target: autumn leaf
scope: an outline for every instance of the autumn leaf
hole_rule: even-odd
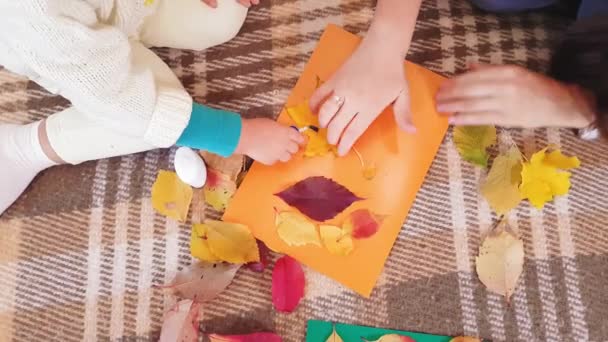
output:
[[[207,182],[204,188],[205,201],[217,211],[224,211],[226,208],[230,200],[236,191],[236,182],[232,180],[229,176],[222,173],[220,171],[208,168],[207,177]]]
[[[327,128],[321,128],[317,131],[309,129],[302,133],[308,137],[308,141],[305,148],[304,152],[304,156],[307,157],[324,156],[329,152],[333,152],[334,154],[338,151],[335,146],[329,144],[327,140]]]
[[[212,334],[208,335],[209,339],[209,342],[282,342],[282,338],[278,335],[274,333],[262,332],[264,333],[255,333],[244,335],[226,335]]]
[[[523,270],[524,256],[524,251],[523,242],[511,232],[507,223],[503,221],[483,241],[476,259],[476,270],[479,278],[489,291],[505,296],[508,301],[515,289],[519,278]]]
[[[247,266],[252,271],[260,273],[264,271],[267,266],[269,262],[270,256],[270,250],[263,241],[257,240],[258,249],[260,257],[260,260],[257,262],[248,263]]]
[[[569,169],[580,166],[580,162],[577,157],[568,158],[562,155],[559,150],[554,151],[548,155],[545,148],[532,156],[529,162],[524,162],[522,172],[522,183],[520,187],[521,198],[529,200],[531,204],[537,208],[541,209],[547,201],[551,201],[554,197],[567,194],[570,188],[570,179],[571,173],[559,170],[558,168]]]
[[[521,173],[522,169],[522,163],[521,154],[518,148],[515,146],[504,154],[496,157],[493,162],[489,173],[486,180],[481,187],[481,192],[495,212],[500,215],[504,215],[518,205],[521,201],[521,195],[519,189],[522,179]]]
[[[349,233],[342,229],[342,228],[330,225],[320,225],[320,234],[323,244],[330,254],[342,256],[348,255],[352,252],[354,248],[354,244],[352,238]]]
[[[309,244],[321,246],[317,230],[316,225],[300,214],[295,212],[281,212],[276,214],[275,223],[277,227],[277,232],[279,236],[284,242],[290,246],[301,246]]]
[[[486,168],[488,163],[489,156],[487,152],[487,148],[495,144],[497,139],[496,134],[496,128],[493,126],[459,126],[454,128],[453,136],[456,147],[463,159],[481,167]]]
[[[332,334],[329,336],[325,342],[344,342],[343,340],[337,332],[334,325]]]
[[[276,195],[288,204],[314,220],[319,221],[323,221],[331,219],[343,211],[354,202],[362,199],[343,186],[332,180],[321,176],[307,178],[297,183]]]
[[[206,220],[204,224],[194,224],[191,239],[191,254],[201,260],[210,262],[223,261],[240,264],[259,261],[259,253],[256,241],[248,227],[238,224],[210,220]]]
[[[305,279],[304,272],[300,264],[294,259],[288,256],[282,256],[275,264],[272,276],[272,298],[274,306],[277,311],[289,313],[294,311],[304,295],[305,285]]]
[[[383,336],[376,340],[370,341],[367,342],[415,342],[415,340],[411,337],[394,334],[388,334]]]
[[[161,214],[179,221],[186,221],[193,195],[193,191],[191,187],[180,180],[175,172],[161,170],[158,175],[156,180],[152,187],[151,196],[152,206]]]
[[[352,235],[356,239],[364,239],[373,236],[379,229],[383,221],[383,217],[373,213],[367,209],[360,209],[352,212],[344,223],[343,227],[346,233]]]
[[[302,133],[308,137],[308,141],[303,156],[308,157],[322,156],[330,152],[336,152],[336,147],[331,145],[327,141],[327,129],[308,129]],[[296,124],[298,128],[309,127],[319,127],[318,117],[311,110],[307,100],[295,106],[287,107],[286,110],[288,114]]]
[[[450,342],[483,342],[482,339],[474,337],[468,336],[458,336],[460,337],[455,337],[450,340]]]
[[[184,342],[198,342],[199,338],[199,318],[200,304],[187,299],[177,303],[177,304],[164,315],[159,342],[173,342],[177,341]]]
[[[190,299],[196,302],[204,302],[209,301],[215,298],[225,289],[230,285],[241,265],[236,265],[221,263],[215,264],[199,262],[192,265],[178,273],[170,285],[163,287],[165,289],[170,291],[175,295],[181,298]]]

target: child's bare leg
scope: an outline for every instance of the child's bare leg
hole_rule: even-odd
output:
[[[200,51],[227,42],[236,36],[244,23],[247,13],[247,9],[234,0],[219,0],[217,8],[213,9],[206,5],[200,0],[160,0],[156,13],[146,20],[141,30],[140,39],[146,46],[167,47]]]

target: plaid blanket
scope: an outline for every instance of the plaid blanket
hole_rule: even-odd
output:
[[[271,269],[262,274],[241,270],[233,284],[217,300],[205,305],[201,329],[207,332],[240,333],[264,330],[277,331],[287,341],[303,341],[307,318],[455,335],[478,335],[498,341],[608,341],[608,228],[608,201],[604,198],[608,187],[608,156],[605,144],[580,141],[568,130],[500,130],[499,141],[513,139],[528,154],[551,143],[582,159],[583,167],[573,173],[571,193],[538,211],[523,203],[509,218],[524,240],[526,257],[525,271],[511,303],[486,291],[477,279],[473,264],[481,238],[496,219],[477,191],[481,172],[461,160],[448,133],[389,258],[383,274],[371,298],[366,300],[323,276],[307,270],[307,294],[297,311],[287,316],[272,309],[270,289]],[[189,246],[190,224],[179,224],[155,214],[150,204],[150,189],[159,169],[170,169],[174,150],[159,150],[72,166],[53,167],[39,176],[21,198],[0,220],[0,341],[144,341],[157,339],[164,311],[174,302],[155,287],[169,281],[179,269],[190,263]],[[355,33],[366,31],[373,14],[373,0],[267,0],[251,11],[242,32],[231,42],[201,53],[162,49],[157,52],[168,62],[197,100],[249,116],[276,116],[327,23],[336,23]],[[474,10],[467,1],[425,0],[408,58],[448,77],[465,69],[468,62],[515,63],[541,71],[547,64],[552,47],[569,22],[556,14],[539,12],[499,17]],[[0,69],[0,122],[30,122],[68,106],[64,99],[50,95],[31,82]],[[239,163],[233,163],[223,171],[238,173]],[[219,214],[206,209],[208,217]]]

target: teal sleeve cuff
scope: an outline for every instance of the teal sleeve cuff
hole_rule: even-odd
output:
[[[241,135],[242,121],[240,115],[232,112],[221,110],[211,108],[194,102],[191,117],[189,123],[175,145],[188,147],[208,151],[226,157],[231,155],[235,150],[237,146]]]

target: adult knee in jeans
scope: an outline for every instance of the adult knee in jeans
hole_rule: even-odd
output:
[[[516,12],[535,9],[542,8],[550,5],[556,2],[558,0],[471,0],[472,3],[477,7],[485,11],[499,13]]]

